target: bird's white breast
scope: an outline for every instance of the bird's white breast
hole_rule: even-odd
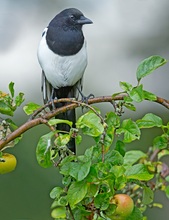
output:
[[[86,42],[84,42],[83,46],[79,52],[77,54],[68,56],[60,56],[56,54],[52,51],[49,48],[46,42],[46,34],[47,30],[46,28],[43,36],[40,42],[38,50],[38,59],[41,66],[45,74],[47,79],[51,84],[54,88],[58,88],[68,86],[72,86],[78,82],[83,76],[84,71],[87,65],[87,63]]]

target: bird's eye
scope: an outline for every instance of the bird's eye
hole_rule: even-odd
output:
[[[75,20],[75,16],[73,15],[74,14],[70,15],[70,18],[73,20]]]

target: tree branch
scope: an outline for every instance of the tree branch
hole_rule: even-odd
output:
[[[96,97],[88,100],[88,104],[83,103],[83,102],[68,98],[64,98],[56,100],[54,100],[54,103],[58,103],[62,102],[71,103],[60,108],[58,108],[50,112],[45,112],[45,114],[38,116],[39,112],[40,114],[45,108],[49,107],[51,103],[45,105],[41,108],[40,108],[36,111],[34,113],[31,118],[33,118],[22,125],[17,129],[11,133],[5,138],[0,140],[0,150],[4,148],[3,147],[16,138],[20,136],[25,132],[30,129],[36,126],[42,124],[46,124],[47,126],[48,120],[61,113],[74,109],[78,107],[83,106],[89,107],[89,105],[97,103],[108,102],[112,103],[112,101],[119,101],[124,99],[124,97],[129,96],[125,93],[122,94],[118,95],[117,95],[114,97],[110,96],[106,96]],[[164,99],[160,97],[156,97],[158,98],[153,102],[156,102],[162,105],[168,109],[169,109],[169,100]],[[39,117],[35,118],[37,116]]]

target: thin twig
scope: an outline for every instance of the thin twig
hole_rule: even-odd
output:
[[[153,162],[157,156],[160,150],[158,149],[157,149],[154,151],[153,152],[150,157],[150,161]]]
[[[84,106],[92,110],[100,119],[102,124],[104,124],[104,119],[93,107],[86,103],[82,103],[81,101],[72,100],[72,102],[82,106]]]

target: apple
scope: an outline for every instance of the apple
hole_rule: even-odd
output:
[[[3,174],[8,173],[14,170],[16,166],[17,162],[16,157],[14,155],[7,153],[3,153],[1,157],[0,158],[0,174]]]
[[[130,215],[132,212],[134,208],[134,203],[130,196],[129,196],[125,194],[117,194],[110,200],[111,204],[115,204],[117,206],[115,211],[112,215],[112,218],[110,219],[119,220],[126,220],[129,215],[130,217]]]

